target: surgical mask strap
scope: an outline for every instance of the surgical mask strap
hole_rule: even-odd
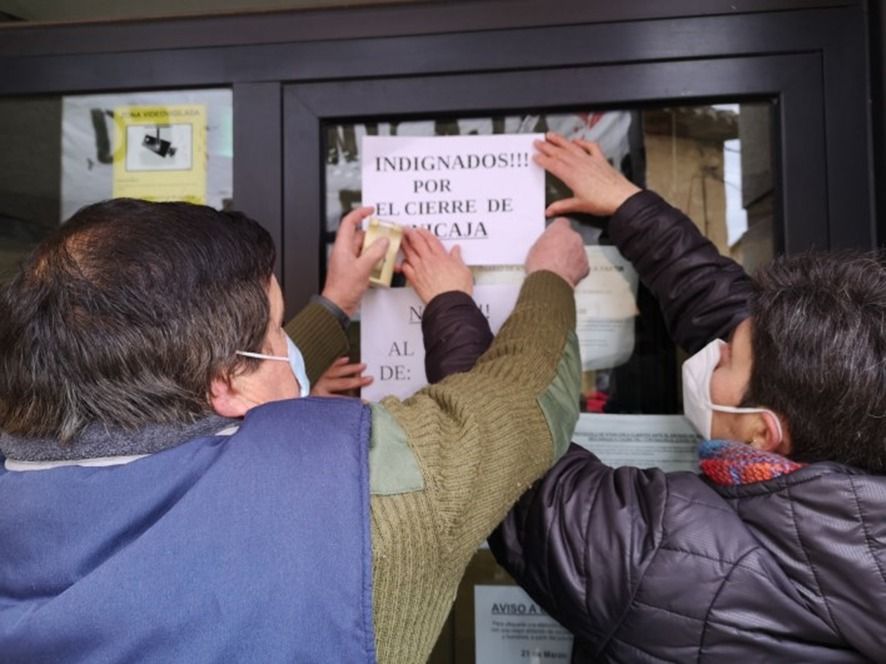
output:
[[[307,374],[304,359],[296,344],[287,335],[286,337],[288,352],[288,356],[279,356],[247,351],[236,350],[235,354],[246,357],[263,360],[283,361],[288,362],[298,384],[300,389],[300,397],[307,397],[310,393],[310,381]]]
[[[236,350],[235,354],[242,356],[256,359],[271,360],[280,361],[284,361],[288,362],[290,358],[283,356],[279,356],[263,354],[254,352],[242,351]]]
[[[733,407],[714,404],[709,401],[709,404],[712,410],[721,412],[737,414],[754,413],[769,414],[775,422],[778,433],[778,442],[781,443],[784,439],[782,426],[778,417],[773,411],[763,408],[741,407]]]

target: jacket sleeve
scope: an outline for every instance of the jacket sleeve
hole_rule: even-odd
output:
[[[471,297],[465,293],[457,291],[450,291],[439,295],[429,302],[422,317],[422,328],[425,351],[425,369],[428,382],[433,384],[452,374],[469,371],[474,365],[479,357],[488,349],[493,340],[493,336],[487,320]]]
[[[317,302],[311,302],[286,324],[285,331],[299,348],[303,355],[309,380],[313,384],[338,357],[347,354],[349,347],[348,339],[338,319],[328,310]]]
[[[691,220],[656,194],[648,190],[639,192],[623,203],[609,222],[609,235],[621,252],[636,268],[641,279],[658,300],[671,336],[683,348],[692,354],[715,338],[725,338],[743,320],[749,316],[748,303],[751,292],[751,281],[744,269],[732,260],[721,255],[713,244],[702,235]]]
[[[497,560],[538,603],[565,627],[591,646],[604,643],[618,623],[630,603],[646,567],[661,544],[667,487],[665,474],[657,469],[643,470],[631,467],[611,468],[584,449],[573,444],[563,458],[538,483],[525,493],[489,539],[490,547]]]

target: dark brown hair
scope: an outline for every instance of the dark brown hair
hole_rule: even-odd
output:
[[[209,414],[208,389],[213,376],[229,375],[241,365],[234,350],[260,348],[268,327],[269,308],[267,289],[276,256],[271,237],[259,224],[242,214],[183,203],[156,203],[118,198],[83,208],[36,249],[0,293],[0,421],[7,432],[27,436],[50,436],[67,441],[92,422],[133,429],[150,423],[185,423]]]
[[[774,260],[755,276],[755,288],[751,303],[753,367],[744,405],[764,405],[786,417],[792,440],[792,458],[801,461],[835,461],[878,473],[886,473],[886,265],[882,254],[847,252],[812,252]]]

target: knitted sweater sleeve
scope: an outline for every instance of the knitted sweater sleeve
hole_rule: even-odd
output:
[[[302,352],[309,380],[314,383],[337,358],[347,353],[349,348],[347,337],[337,318],[319,303],[311,302],[286,324],[285,330]]]
[[[572,289],[561,278],[547,271],[528,276],[513,312],[490,347],[470,372],[455,374],[403,401],[388,397],[380,405],[402,431],[419,469],[422,485],[372,496],[375,613],[379,661],[425,661],[452,602],[460,579],[473,554],[523,491],[565,451],[577,420],[580,383],[580,366],[575,332],[575,309]]]

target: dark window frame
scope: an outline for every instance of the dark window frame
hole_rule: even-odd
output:
[[[597,76],[628,69],[637,73],[631,84],[640,90],[634,98],[620,90],[632,87],[623,81],[609,99],[588,95],[573,105],[611,106],[637,99],[645,103],[710,99],[733,100],[753,94],[779,100],[777,124],[785,202],[783,248],[789,252],[809,247],[875,247],[872,152],[867,51],[866,3],[860,0],[670,0],[627,0],[614,6],[568,0],[553,13],[548,2],[485,0],[478,2],[435,3],[237,16],[43,27],[14,24],[0,27],[0,97],[231,86],[234,98],[234,204],[262,221],[278,242],[282,256],[278,272],[286,288],[290,311],[304,302],[320,277],[320,218],[291,217],[288,211],[316,192],[312,206],[320,206],[320,133],[289,115],[290,88],[305,102],[309,86],[364,85],[413,79],[442,83],[448,77],[535,76],[548,71],[551,81],[573,68],[595,70]],[[806,120],[807,135],[794,130],[789,100],[804,99],[820,111],[820,120]],[[748,79],[740,85],[714,81],[717,61],[746,63]],[[809,69],[781,76],[749,63],[763,64],[766,58],[792,58],[809,63]],[[308,134],[314,145],[302,154],[301,181],[289,187],[290,145],[308,146]],[[683,80],[671,76],[667,85],[651,79],[651,72],[670,67],[686,72],[694,67],[699,79]],[[337,117],[366,117],[365,108],[327,110]],[[489,110],[537,105],[514,99],[489,105]],[[808,192],[816,204],[803,206],[799,192]],[[297,111],[323,121],[316,108]],[[556,106],[567,105],[561,93]]]
[[[297,300],[304,300],[319,288],[325,249],[324,228],[320,220],[325,219],[322,148],[324,127],[329,123],[356,121],[500,114],[530,110],[634,108],[676,98],[681,105],[711,101],[766,100],[772,101],[774,135],[780,143],[773,152],[783,155],[776,167],[781,190],[777,220],[794,219],[802,221],[777,228],[776,250],[790,252],[830,244],[827,210],[824,123],[819,91],[822,63],[815,53],[773,56],[670,61],[426,77],[412,77],[297,84],[284,86],[284,180],[290,184],[284,195],[284,237],[290,240],[283,264],[286,292]]]

